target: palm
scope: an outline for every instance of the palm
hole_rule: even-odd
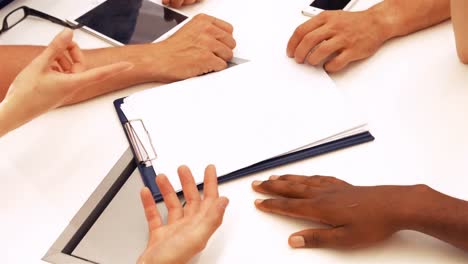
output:
[[[203,249],[211,236],[221,223],[225,208],[227,205],[227,199],[219,197],[217,189],[217,178],[214,166],[208,166],[205,172],[205,184],[204,199],[202,200],[190,171],[187,167],[183,167],[179,168],[179,175],[182,185],[187,205],[183,208],[174,190],[165,175],[158,175],[156,179],[158,185],[164,198],[165,203],[168,208],[168,224],[164,226],[151,194],[147,188],[143,189],[141,195],[148,223],[150,235],[147,247],[145,251],[140,258],[141,261],[153,263],[186,263],[195,255]]]

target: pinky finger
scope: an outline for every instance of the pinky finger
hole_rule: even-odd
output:
[[[344,51],[329,61],[324,65],[326,71],[332,73],[337,72],[345,68],[349,63],[353,61],[349,53],[345,51]]]
[[[55,62],[59,65],[62,72],[71,72],[72,70],[72,63],[69,59],[65,54],[63,54],[58,57],[57,58]]]
[[[215,72],[221,71],[227,68],[228,67],[228,63],[226,61],[215,55],[214,56],[213,54],[214,58],[211,64],[211,71],[217,71]],[[206,73],[208,73],[207,71]]]

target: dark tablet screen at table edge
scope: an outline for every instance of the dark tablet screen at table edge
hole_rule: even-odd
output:
[[[176,26],[185,20],[187,17],[163,6],[147,0],[108,0],[93,9],[75,20],[77,22],[89,28],[123,44],[134,44],[151,43]]]
[[[341,10],[345,8],[349,3],[352,0],[314,0],[310,5],[310,6],[318,8],[325,10]]]

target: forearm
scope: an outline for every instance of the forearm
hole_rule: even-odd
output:
[[[160,44],[153,44],[150,46],[144,45],[97,49],[84,51],[85,59],[88,68],[92,68],[106,65],[121,61],[127,61],[135,64],[134,68],[98,84],[87,87],[66,103],[71,104],[124,88],[137,84],[152,81],[162,81],[158,71],[163,69],[163,65],[159,66],[157,62],[145,58],[144,52],[157,52]],[[39,53],[43,51],[44,47],[40,46],[2,46],[0,49],[0,61],[9,62],[0,68],[0,103],[6,94],[10,85],[21,70],[29,64]]]
[[[384,0],[384,1],[370,8],[368,12],[372,13],[375,18],[375,23],[381,26],[381,29],[386,37],[386,40],[399,36],[403,36],[439,23],[449,18],[450,16],[450,0]]]
[[[458,54],[459,58],[463,63],[468,64],[468,0],[451,0],[451,11],[452,21],[454,29],[455,35]]]
[[[424,233],[444,241],[464,250],[468,250],[468,202],[445,195],[434,190],[426,186],[427,187],[418,187],[418,190],[410,190],[414,192],[414,199],[405,203],[409,205],[401,215],[403,216],[403,224],[402,229],[412,230]]]
[[[0,68],[0,102],[2,102],[11,84],[18,74],[37,56],[41,53],[44,47],[36,46],[0,46],[0,62],[2,62],[2,66]]]
[[[107,48],[90,50],[84,50],[85,59],[88,68],[92,68],[124,61],[131,62],[134,66],[132,69],[107,80],[96,85],[92,85],[82,90],[72,98],[68,103],[71,104],[79,102],[104,94],[132,86],[138,84],[154,81],[164,81],[159,74],[159,70],[163,69],[164,65],[158,66],[158,61],[154,61],[154,56],[147,56],[150,54],[144,54],[147,52],[158,50],[158,44],[152,44],[151,48],[145,49],[149,45],[135,45],[131,46]]]

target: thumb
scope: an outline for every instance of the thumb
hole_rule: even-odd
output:
[[[69,29],[65,29],[55,37],[47,47],[37,58],[37,62],[41,64],[41,67],[47,67],[60,55],[67,50],[67,47],[73,43],[73,31]]]
[[[292,234],[289,238],[288,242],[291,247],[296,248],[346,248],[351,247],[347,238],[347,233],[344,227],[337,227],[339,228],[323,229],[311,229],[305,230]]]
[[[84,72],[72,74],[69,80],[73,87],[77,87],[81,86],[82,87],[90,85],[106,80],[119,74],[125,71],[132,69],[134,65],[128,62],[121,62],[113,64],[91,69]]]

